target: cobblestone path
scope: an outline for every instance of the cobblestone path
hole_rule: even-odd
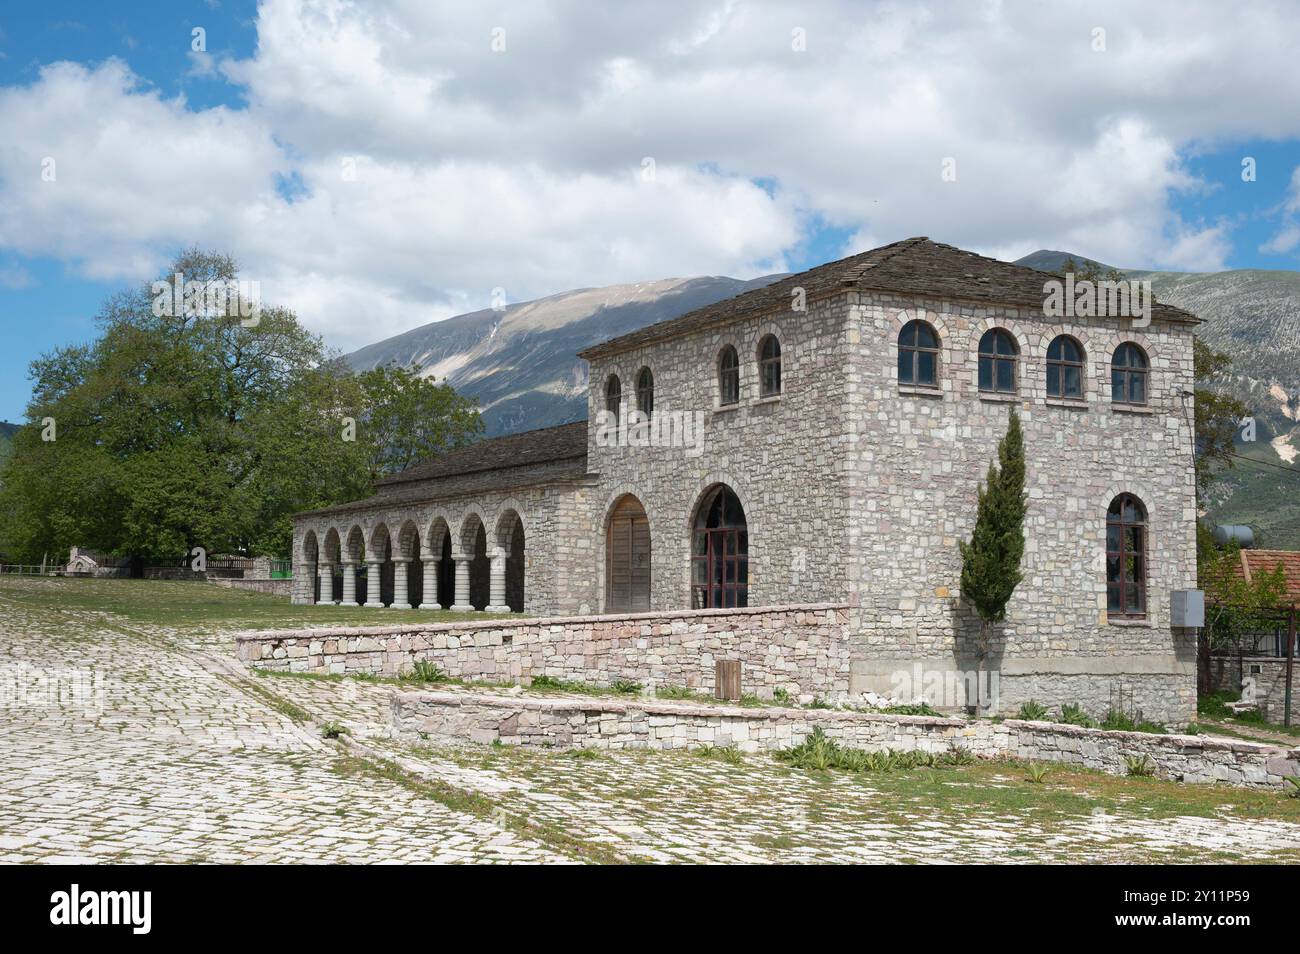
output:
[[[1223,812],[1180,812],[1168,806],[1172,784],[1071,775],[1051,788],[1051,798],[1025,798],[1021,769],[1009,764],[874,776],[804,773],[763,756],[643,752],[536,752],[492,747],[405,745],[388,738],[390,685],[250,674],[234,662],[231,635],[212,625],[179,631],[93,612],[36,606],[0,585],[0,862],[49,861],[483,862],[650,861],[773,862],[1300,861],[1300,824],[1271,816],[1267,803],[1237,804],[1225,789]],[[322,722],[346,729],[345,745],[321,738]]]

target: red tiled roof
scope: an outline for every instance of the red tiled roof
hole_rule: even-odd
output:
[[[1248,582],[1257,574],[1274,572],[1277,566],[1281,565],[1287,582],[1286,602],[1294,602],[1300,605],[1300,552],[1293,551],[1241,549],[1242,572]]]

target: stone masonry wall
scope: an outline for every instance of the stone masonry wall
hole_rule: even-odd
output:
[[[683,686],[710,693],[714,688],[716,659],[742,659],[742,689],[770,699],[778,687],[808,701],[817,695],[842,698],[848,691],[850,611],[841,605],[807,606],[522,620],[510,618],[435,625],[321,629],[241,634],[236,639],[240,659],[254,667],[288,671],[398,675],[419,660],[431,661],[453,677],[501,682],[527,681],[539,675],[606,685],[622,678],[659,686]]]
[[[589,422],[589,469],[601,478],[590,529],[597,549],[589,569],[598,576],[598,597],[604,607],[605,527],[611,509],[624,493],[635,494],[646,510],[652,542],[651,609],[673,610],[689,607],[690,531],[701,497],[713,484],[724,483],[736,491],[748,521],[749,605],[844,601],[848,593],[844,547],[850,515],[843,487],[843,436],[846,427],[843,332],[848,302],[843,295],[807,303],[807,311],[750,319],[712,331],[672,339],[593,361],[590,371]],[[594,421],[604,408],[606,382],[613,373],[619,377],[626,406],[635,410],[635,380],[644,366],[654,374],[655,415],[704,413],[702,454],[680,447],[599,447]],[[781,343],[782,393],[777,397],[760,398],[757,358],[760,341],[771,332]],[[717,366],[720,350],[730,343],[739,354],[740,400],[736,406],[720,407]]]
[[[845,563],[863,619],[854,668],[854,688],[885,691],[893,674],[920,660],[928,670],[973,670],[978,623],[960,597],[960,541],[969,537],[974,522],[977,491],[1006,429],[1009,406],[1019,409],[1025,434],[1028,506],[1023,580],[1012,598],[1005,624],[998,627],[988,668],[1000,673],[1003,713],[1032,697],[1048,704],[1075,702],[1102,712],[1117,700],[1157,721],[1186,721],[1195,715],[1195,635],[1169,626],[1169,592],[1196,586],[1192,444],[1192,328],[1158,322],[1138,329],[1127,319],[1050,320],[1037,311],[852,292],[847,373],[851,425],[845,483],[853,504]],[[1148,615],[1142,622],[1106,618],[1105,529],[1108,504],[1121,491],[1139,496],[1148,510]],[[941,339],[938,392],[898,385],[897,338],[902,325],[916,317],[933,324]],[[1008,329],[1019,344],[1018,394],[1009,398],[978,391],[978,346],[983,333],[995,326]],[[1138,342],[1150,358],[1149,406],[1132,410],[1111,403],[1109,386],[1111,354],[1122,341]],[[1085,349],[1084,400],[1066,401],[1046,397],[1045,358],[1048,344],[1059,333],[1072,335]]]
[[[666,702],[589,699],[527,699],[478,693],[393,693],[393,726],[397,735],[411,739],[430,736],[450,740],[548,747],[636,748],[671,749],[731,745],[744,752],[773,751],[798,745],[816,728],[845,746],[873,750],[890,749],[944,754],[960,747],[979,757],[1059,762],[1125,775],[1128,757],[1149,759],[1158,777],[1189,782],[1225,782],[1244,786],[1283,787],[1285,776],[1300,774],[1300,750],[1221,739],[1099,730],[1058,724],[1012,720],[1003,722],[821,710],[717,706]]]

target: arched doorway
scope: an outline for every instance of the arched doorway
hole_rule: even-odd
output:
[[[643,612],[650,610],[651,565],[651,540],[648,520],[641,502],[634,495],[628,494],[618,499],[611,513],[607,529],[606,552],[606,612]]]
[[[523,612],[524,608],[526,565],[525,556],[525,534],[522,520],[516,509],[510,508],[502,512],[497,521],[495,532],[495,546],[504,550],[505,556],[501,583],[505,605],[513,612]]]
[[[693,523],[691,554],[691,587],[693,608],[743,607],[748,605],[748,544],[746,519],[740,500],[727,485],[716,485],[707,491],[702,498]]]

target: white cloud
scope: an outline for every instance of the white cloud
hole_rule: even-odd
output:
[[[0,91],[0,127],[24,132],[0,141],[0,247],[25,255],[57,255],[96,277],[139,280],[161,265],[177,246],[194,243],[234,252],[269,300],[288,303],[339,346],[356,346],[416,324],[486,304],[494,286],[519,300],[577,286],[702,273],[748,276],[783,269],[813,220],[848,231],[850,251],[919,233],[1007,258],[1047,245],[1130,267],[1221,268],[1230,248],[1228,224],[1183,221],[1173,207],[1178,195],[1206,188],[1183,165],[1189,148],[1247,136],[1300,137],[1300,75],[1291,68],[1299,28],[1287,3],[1257,3],[1229,14],[1215,3],[879,3],[669,3],[586,6],[541,1],[497,7],[401,1],[265,0],[258,8],[258,47],[252,58],[214,66],[247,94],[247,109],[193,110],[157,95],[122,63],[49,65],[33,85]],[[39,180],[44,155],[59,162],[56,184]],[[303,185],[289,200],[276,186],[287,175]],[[643,157],[655,160],[656,182],[641,179]],[[1106,28],[1106,52],[1091,48],[1096,26]],[[944,157],[956,160],[956,181],[940,177]],[[806,50],[791,48],[795,29],[806,35]],[[214,64],[207,57],[192,66],[210,77]]]

